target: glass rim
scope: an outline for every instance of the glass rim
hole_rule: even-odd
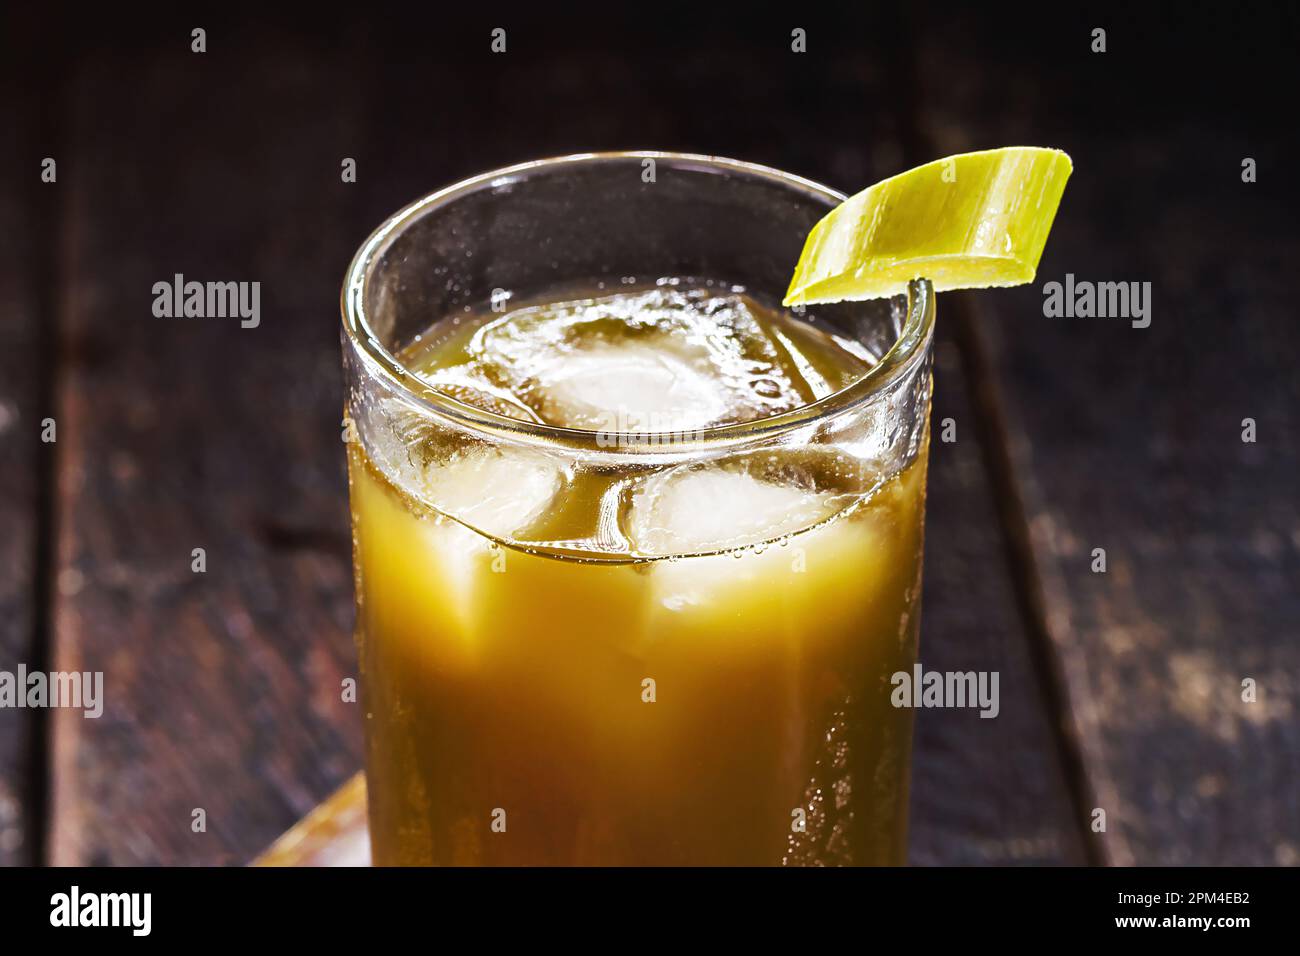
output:
[[[534,443],[603,455],[678,453],[747,444],[758,439],[767,440],[838,416],[884,391],[923,360],[934,328],[934,291],[928,279],[918,278],[908,282],[905,323],[889,349],[866,373],[839,391],[788,411],[753,421],[716,425],[684,432],[606,432],[529,422],[470,405],[440,391],[406,368],[375,335],[365,311],[365,295],[372,268],[408,223],[471,193],[514,183],[530,175],[572,165],[650,159],[697,172],[739,174],[772,182],[807,196],[832,201],[827,210],[847,199],[847,195],[817,182],[767,166],[723,157],[679,152],[640,150],[578,153],[509,165],[463,179],[411,202],[386,219],[361,245],[347,269],[341,293],[343,331],[367,367],[399,395],[437,418],[450,419],[462,428],[515,442]]]

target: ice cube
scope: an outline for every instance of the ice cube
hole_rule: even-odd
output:
[[[680,466],[649,478],[633,489],[626,533],[638,553],[648,556],[686,555],[732,550],[779,539],[810,527],[834,515],[842,505],[841,495],[763,480],[743,470],[701,464]]]
[[[675,432],[695,430],[726,419],[729,410],[727,394],[717,384],[691,364],[665,350],[639,343],[595,346],[569,356],[548,371],[545,382],[532,390],[540,419],[574,428],[615,432]]]
[[[679,431],[762,418],[798,407],[809,399],[788,371],[779,348],[754,315],[743,296],[709,290],[662,287],[651,290],[519,309],[478,329],[467,350],[486,374],[550,424],[593,430],[644,431]]]
[[[444,463],[430,463],[425,470],[418,488],[414,489],[419,500],[440,513],[493,537],[510,539],[536,521],[553,501],[564,481],[564,471],[556,460],[542,452],[524,448],[475,446],[456,452]]]
[[[858,498],[810,485],[769,480],[757,466],[754,470],[705,464],[681,466],[645,481],[630,503],[626,517],[627,535],[640,555],[676,558],[657,562],[649,570],[650,601],[646,611],[646,628],[675,640],[706,641],[723,653],[740,639],[746,646],[775,645],[792,632],[790,623],[847,614],[858,601],[870,600],[884,577],[881,568],[889,556],[870,524],[841,513]]]
[[[494,537],[509,538],[535,520],[544,511],[567,478],[568,466],[542,449],[520,444],[505,443],[489,446],[473,441],[467,432],[455,429],[398,398],[381,396],[371,402],[354,402],[350,409],[362,444],[371,462],[402,492],[420,504]]]

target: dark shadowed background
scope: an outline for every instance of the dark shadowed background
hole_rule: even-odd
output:
[[[1035,283],[1016,290],[940,295],[934,420],[953,419],[957,441],[932,445],[921,660],[927,669],[999,671],[1001,716],[928,709],[918,713],[910,854],[913,863],[1300,863],[1300,507],[1297,502],[1300,334],[1293,290],[1297,262],[1296,12],[1202,4],[1054,14],[879,3],[819,14],[803,4],[760,16],[640,5],[595,15],[411,12],[372,3],[341,23],[335,14],[94,13],[37,4],[1,13],[0,330],[0,669],[103,670],[105,714],[0,709],[0,863],[245,863],[361,766],[360,706],[340,701],[340,680],[355,675],[337,310],[342,273],[355,248],[385,216],[421,194],[494,166],[583,150],[648,148],[720,154],[780,167],[851,192],[925,160],[968,149],[1027,143],[1067,149],[1076,165]],[[262,324],[154,318],[152,285],[173,277],[262,282]],[[1152,283],[1152,322],[1044,318],[1042,285],[1065,277]],[[489,52],[492,28],[507,30],[507,52]],[[192,28],[207,30],[207,53],[190,52]],[[792,29],[807,30],[807,53],[791,52]],[[206,549],[207,573],[191,573],[193,548]],[[57,443],[40,441],[42,419],[57,421]],[[57,182],[40,181],[43,158],[57,160]],[[1092,573],[1093,548],[1106,549],[1107,573]],[[356,159],[357,182],[341,182],[341,161]],[[206,809],[207,832],[191,831],[193,809]],[[1094,27],[1106,29],[1106,53],[1092,53]],[[1243,159],[1256,160],[1257,182],[1242,182]],[[1106,809],[1106,832],[1092,829],[1094,807]]]

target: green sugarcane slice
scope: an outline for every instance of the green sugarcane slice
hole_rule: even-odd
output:
[[[910,279],[927,277],[936,291],[1021,285],[1032,281],[1072,167],[1070,157],[1062,151],[1036,147],[1007,147],[956,155],[920,166],[878,183],[853,196],[827,214],[809,233],[784,302],[786,306],[888,297],[904,292]]]

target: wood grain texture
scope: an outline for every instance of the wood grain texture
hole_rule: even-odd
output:
[[[951,333],[956,317],[943,313],[947,296],[940,296],[928,496],[920,662],[926,670],[998,673],[1000,713],[987,719],[970,709],[922,709],[917,715],[912,792],[911,863],[989,865],[1081,864],[1087,861],[1080,819],[1071,794],[1017,604],[997,512],[986,473],[979,429],[962,359]],[[940,440],[950,422],[955,442]]]
[[[184,31],[172,47],[128,55],[108,45],[79,64],[72,143],[71,300],[62,354],[59,588],[55,606],[56,666],[105,671],[106,714],[96,722],[55,714],[52,858],[55,863],[242,863],[357,769],[361,719],[341,695],[341,680],[356,676],[351,627],[349,547],[341,450],[337,285],[361,227],[350,188],[339,180],[340,159],[353,152],[362,106],[345,77],[267,34],[213,34],[207,55],[191,55]],[[179,273],[196,280],[261,282],[261,323],[246,330],[236,318],[165,319],[152,315],[153,284]],[[194,548],[206,549],[206,573],[192,571]],[[206,811],[206,831],[194,832],[194,810]]]
[[[1300,649],[1293,637],[1300,614],[1300,504],[1295,493],[1300,385],[1290,366],[1300,347],[1288,269],[1300,252],[1295,236],[1294,129],[1282,129],[1262,92],[1293,70],[1267,54],[1285,23],[1256,23],[1240,12],[1171,22],[1125,15],[1109,22],[1107,54],[1089,52],[1091,22],[1046,19],[1012,51],[997,36],[998,24],[956,17],[925,32],[921,63],[923,114],[938,154],[1019,142],[1064,147],[1076,168],[1034,286],[968,298],[1008,422],[1008,449],[1036,568],[1045,626],[1069,708],[1060,715],[1079,741],[1091,802],[1107,811],[1108,831],[1097,836],[1108,858],[1120,864],[1292,864],[1300,862],[1300,719]],[[1149,329],[1120,318],[1044,318],[1042,285],[1070,273],[1080,280],[1151,282],[1153,310]],[[1225,44],[1242,59],[1190,58],[1192,52]],[[1242,158],[1258,159],[1259,182],[1242,183]],[[1244,418],[1257,421],[1258,441],[1242,443]],[[1091,571],[1094,548],[1106,550],[1106,574]],[[1257,681],[1257,702],[1242,701],[1242,680]]]

